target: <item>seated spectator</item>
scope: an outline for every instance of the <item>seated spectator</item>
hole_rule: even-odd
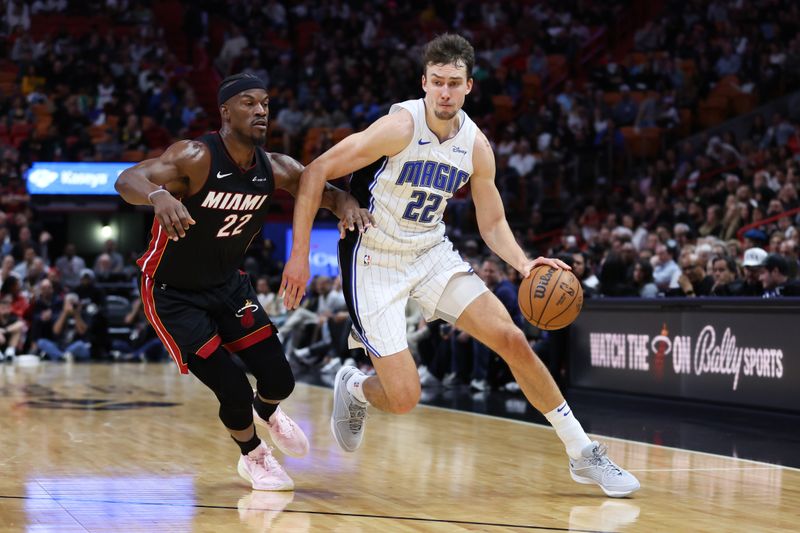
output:
[[[49,279],[45,278],[34,288],[33,299],[31,306],[31,324],[29,337],[32,342],[31,348],[33,352],[39,348],[36,344],[37,340],[42,338],[53,339],[53,326],[63,306],[63,300],[54,290],[53,284]]]
[[[782,256],[778,254],[769,254],[765,260],[760,274],[760,278],[764,290],[763,295],[764,298],[771,298],[787,296],[800,296],[800,281],[796,280],[790,280],[788,277],[788,265],[786,259]]]
[[[121,254],[117,250],[117,245],[115,239],[107,239],[104,244],[102,253],[97,258],[94,266],[94,270],[97,271],[97,264],[103,254],[107,255],[110,261],[109,272],[121,272],[124,265],[124,260]]]
[[[22,318],[26,316],[30,304],[28,299],[23,292],[21,280],[16,275],[11,275],[4,281],[0,287],[0,297],[8,296],[12,311],[17,317]]]
[[[627,85],[623,85],[620,89],[621,97],[620,101],[614,106],[612,113],[612,117],[616,125],[620,127],[633,125],[638,115],[638,105],[631,97],[630,90]]]
[[[283,299],[279,297],[266,276],[260,276],[257,280],[255,289],[259,303],[275,325],[280,326],[286,319],[287,311],[283,303]]]
[[[669,289],[670,283],[675,276],[680,272],[680,268],[673,258],[667,246],[663,244],[658,244],[655,250],[655,257],[653,273],[654,281],[659,290],[663,292]]]
[[[90,358],[91,348],[89,337],[89,325],[83,316],[84,308],[78,295],[74,293],[68,293],[64,299],[62,308],[50,331],[41,331],[42,336],[33,340],[44,357],[56,361],[77,359],[84,360]]]
[[[780,244],[779,253],[787,260],[788,268],[788,277],[791,279],[798,279],[798,271],[800,268],[800,246],[798,246],[798,241],[794,239],[786,239]]]
[[[741,296],[744,289],[744,282],[738,278],[736,264],[733,258],[726,256],[720,256],[712,259],[712,274],[714,281],[711,291],[711,296]]]
[[[601,266],[599,278],[600,282],[599,287],[599,292],[604,296],[638,296],[638,291],[628,273],[628,267],[620,254],[611,251],[606,257]]]
[[[742,265],[745,272],[745,278],[740,296],[762,296],[764,292],[763,286],[760,278],[764,263],[768,255],[766,251],[761,248],[755,247],[745,250],[744,257]]]
[[[584,291],[584,297],[590,297],[595,294],[599,281],[597,277],[591,269],[591,264],[589,260],[588,255],[582,252],[572,252],[572,266],[574,275],[580,280]]]
[[[23,335],[26,329],[24,321],[12,311],[12,300],[10,294],[2,294],[0,297],[0,361],[9,358],[13,358],[22,346]]]
[[[706,296],[710,295],[714,282],[713,277],[706,275],[705,266],[697,254],[692,252],[692,253],[683,254],[680,260],[680,266],[682,273],[677,279],[677,283],[678,287],[669,289],[666,293],[667,296],[683,296],[687,297]]]
[[[634,284],[637,288],[639,292],[639,296],[645,298],[653,298],[659,296],[659,291],[653,280],[653,267],[649,260],[639,259],[634,263],[633,278]]]
[[[62,284],[71,290],[79,286],[81,273],[86,267],[85,261],[80,256],[76,255],[76,248],[74,244],[68,243],[64,249],[64,254],[56,260],[55,265],[60,274]]]

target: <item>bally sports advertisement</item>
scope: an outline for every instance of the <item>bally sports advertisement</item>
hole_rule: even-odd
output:
[[[800,412],[800,299],[782,300],[742,299],[678,301],[660,300],[607,300],[586,300],[585,308],[569,331],[570,381],[573,386],[778,409]]]

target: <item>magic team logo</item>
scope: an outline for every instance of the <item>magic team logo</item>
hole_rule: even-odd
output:
[[[662,381],[665,373],[671,367],[667,363],[668,358],[672,360],[671,370],[676,375],[694,375],[715,374],[731,376],[732,390],[736,391],[741,378],[752,378],[781,379],[784,374],[784,354],[782,349],[770,347],[739,346],[736,337],[729,326],[720,333],[714,326],[705,325],[697,335],[677,335],[670,337],[668,325],[664,323],[658,335],[651,336],[644,334],[590,332],[590,362],[592,367],[648,372],[652,372],[657,381]]]
[[[259,309],[259,306],[246,298],[244,306],[237,310],[235,316],[240,319],[240,323],[244,328],[248,328],[252,327],[255,321],[253,313]]]

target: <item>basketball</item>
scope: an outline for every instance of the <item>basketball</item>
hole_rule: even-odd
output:
[[[523,315],[532,325],[544,330],[557,330],[566,327],[576,319],[582,307],[583,299],[583,293],[581,284],[574,274],[570,271],[555,268],[545,265],[541,265],[534,268],[529,276],[523,280],[519,288],[518,297],[519,305]]]

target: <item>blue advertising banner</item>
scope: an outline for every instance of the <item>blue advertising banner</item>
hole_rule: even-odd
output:
[[[113,185],[120,173],[134,164],[127,162],[107,163],[87,162],[77,163],[55,162],[35,162],[26,174],[26,181],[29,194],[34,195],[117,195]]]
[[[311,242],[309,259],[311,276],[323,275],[331,277],[335,277],[339,274],[338,257],[338,249],[339,233],[338,229],[328,229],[314,228],[311,233]],[[292,237],[293,233],[291,228],[286,230],[286,255],[285,260],[288,261],[292,245]]]

